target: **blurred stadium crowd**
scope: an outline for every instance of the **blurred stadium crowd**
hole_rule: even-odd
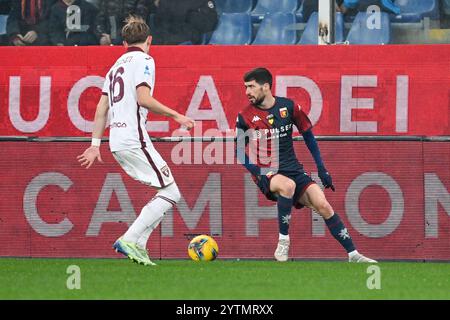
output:
[[[26,46],[33,45],[58,45],[62,46],[85,45],[122,45],[120,32],[125,18],[128,14],[140,15],[146,19],[152,30],[153,44],[177,45],[222,44],[235,45],[256,44],[317,44],[318,0],[120,0],[0,0],[0,45]],[[336,41],[352,44],[425,43],[450,43],[450,0],[336,0]],[[371,28],[366,21],[372,12],[371,5],[376,5],[381,9],[379,28]]]

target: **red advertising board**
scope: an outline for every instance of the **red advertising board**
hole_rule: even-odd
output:
[[[242,77],[245,72],[255,67],[264,66],[270,69],[274,76],[274,94],[292,98],[306,110],[315,125],[315,134],[324,135],[450,135],[449,89],[450,45],[394,46],[156,46],[150,49],[156,63],[155,97],[167,105],[191,116],[203,124],[194,133],[199,137],[209,128],[216,128],[223,132],[234,127],[237,111],[247,104]],[[122,47],[46,47],[22,48],[2,47],[0,51],[0,136],[90,136],[95,109],[104,77],[109,68],[124,51]],[[149,119],[148,128],[153,136],[170,136],[177,127],[175,123],[153,115]]]
[[[154,193],[152,189],[133,180],[124,173],[106,148],[102,147],[103,163],[88,170],[81,168],[75,159],[84,149],[87,143],[69,142],[2,142],[2,155],[0,162],[2,174],[0,210],[0,241],[8,245],[0,246],[0,256],[55,257],[119,257],[110,246],[122,234]],[[334,180],[337,192],[325,191],[328,199],[345,223],[359,250],[375,259],[407,259],[450,260],[450,142],[400,142],[376,141],[364,142],[324,141],[320,143],[324,160]],[[156,147],[169,164],[182,193],[182,199],[151,236],[148,247],[153,258],[187,258],[187,244],[192,235],[203,233],[213,234],[219,245],[221,258],[272,258],[277,243],[278,227],[274,203],[263,198],[243,167],[232,160],[228,162],[226,146],[216,145],[216,150],[223,148],[222,158],[218,157],[214,163],[205,164],[211,142],[196,146],[202,155],[198,164],[194,164],[194,152],[182,162],[177,157],[178,143],[155,143]],[[329,233],[322,220],[308,209],[294,210],[290,228],[293,258],[346,258],[345,252]],[[307,171],[315,175],[313,162],[302,142],[295,142],[295,148]]]

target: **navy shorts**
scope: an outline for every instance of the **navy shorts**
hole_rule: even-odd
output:
[[[275,175],[280,174],[289,178],[296,183],[296,187],[295,192],[293,198],[293,206],[298,209],[305,207],[301,204],[298,201],[308,187],[312,184],[316,183],[308,174],[302,171],[298,171],[296,172],[279,172],[273,175],[269,178],[264,175],[257,178],[253,176],[252,177],[254,181],[257,185],[262,193],[266,196],[266,198],[272,201],[277,201],[278,195],[270,191],[270,181]]]

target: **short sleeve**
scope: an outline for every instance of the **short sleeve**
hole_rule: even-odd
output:
[[[310,120],[306,114],[303,111],[300,105],[294,105],[293,120],[294,123],[298,129],[300,133],[306,132],[307,131],[312,128],[312,124]]]
[[[137,70],[135,70],[134,77],[135,85],[136,89],[142,86],[146,86],[150,89],[152,89],[153,85],[153,81],[155,74],[155,66],[154,61],[151,57],[147,56],[147,57],[141,59],[137,67]]]
[[[102,95],[104,95],[108,96],[109,92],[109,83],[108,74],[105,78],[105,79],[102,90]]]

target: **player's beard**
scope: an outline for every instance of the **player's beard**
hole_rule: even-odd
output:
[[[257,107],[261,107],[261,106],[265,99],[265,96],[261,96],[263,97],[255,97],[255,101],[251,103],[253,104],[252,105],[256,106]]]

